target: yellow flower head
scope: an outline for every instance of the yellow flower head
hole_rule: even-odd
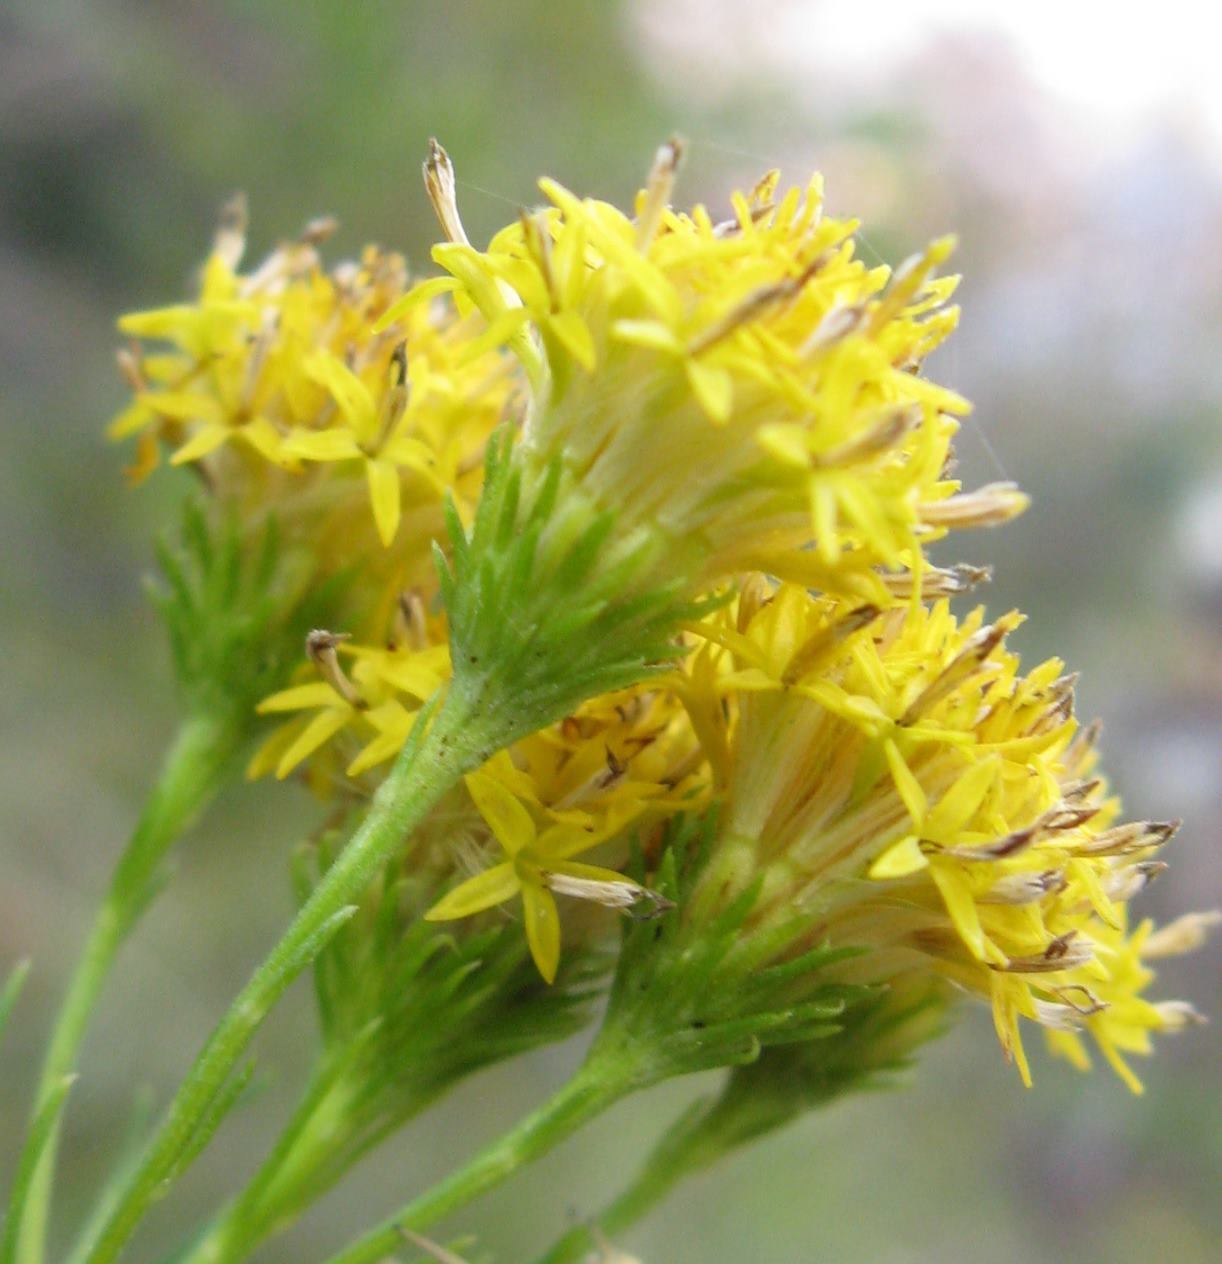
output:
[[[629,829],[700,804],[703,787],[701,752],[684,714],[673,698],[653,690],[637,689],[595,700],[571,717],[524,740],[465,778],[468,793],[505,857],[455,887],[427,913],[432,921],[463,918],[521,896],[527,939],[541,974],[550,982],[555,976],[561,951],[561,927],[556,895],[623,910],[659,911],[664,902],[615,868],[575,859],[599,847],[608,852],[607,859],[622,865],[627,857],[623,838]]]
[[[112,438],[140,435],[135,475],[143,478],[157,466],[162,444],[171,449],[171,464],[196,466],[216,494],[236,502],[246,516],[275,512],[282,525],[340,563],[397,543],[401,581],[417,582],[428,564],[428,543],[440,532],[442,494],[450,488],[463,505],[478,496],[482,448],[513,387],[497,356],[471,354],[469,330],[451,314],[422,303],[375,333],[374,325],[408,289],[403,258],[369,247],[358,260],[324,272],[316,248],[335,225],[321,221],[248,272],[238,271],[244,245],[244,210],[231,207],[204,268],[195,301],[124,316],[118,324],[134,341],[119,357],[135,397],[110,427]]]
[[[724,717],[714,759],[725,789],[718,848],[693,899],[693,913],[718,907],[758,881],[760,894],[751,916],[764,925],[803,912],[813,940],[874,949],[843,968],[845,980],[870,983],[923,966],[990,1000],[1003,1046],[1029,1080],[1017,1019],[1032,1019],[1050,1031],[1052,1046],[1082,1065],[1086,1056],[1077,1032],[1087,1031],[1130,1086],[1139,1087],[1121,1052],[1147,1052],[1150,1032],[1184,1025],[1189,1008],[1151,1004],[1140,995],[1152,976],[1140,963],[1149,928],[1126,934],[1126,903],[1164,867],[1152,858],[1176,827],[1155,822],[1117,823],[1118,805],[1092,773],[1094,732],[1078,732],[1072,712],[1072,681],[1055,658],[1024,674],[1004,642],[1014,616],[985,625],[981,609],[957,621],[945,604],[884,612],[757,581],[747,584],[736,615],[726,611],[707,628],[712,647],[694,661],[684,695],[706,732]],[[719,653],[715,671],[700,666]]]
[[[483,312],[489,344],[508,343],[523,364],[532,391],[520,439],[521,459],[538,472],[556,458],[597,508],[616,512],[619,532],[652,531],[663,541],[671,575],[684,559],[704,585],[753,566],[829,589],[887,595],[871,567],[919,569],[921,545],[953,527],[1001,521],[1021,509],[1026,500],[1007,484],[962,497],[943,475],[964,399],[920,376],[922,359],[955,327],[957,310],[946,305],[956,279],[933,276],[953,245],[942,239],[896,272],[867,266],[855,256],[855,222],[824,215],[819,181],[780,193],[775,172],[748,194],[735,194],[733,218],[717,223],[702,205],[682,214],[668,205],[679,150],[664,146],[633,216],[542,180],[550,207],[503,229],[483,253],[467,244],[446,186],[434,189],[451,240],[433,251],[462,302]],[[438,150],[433,170],[449,170]]]
[[[341,780],[355,786],[363,775],[392,759],[406,743],[421,708],[450,677],[450,660],[443,616],[429,613],[417,589],[399,595],[392,614],[390,635],[380,644],[364,644],[318,629],[307,638],[308,664],[303,666],[301,681],[262,700],[257,708],[261,714],[290,714],[294,717],[273,732],[252,758],[247,773],[252,779],[272,771],[282,780],[307,760],[312,781],[320,790],[329,791]]]

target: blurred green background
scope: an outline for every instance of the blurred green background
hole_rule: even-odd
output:
[[[0,738],[0,968],[31,954],[36,966],[0,1072],[0,1186],[10,1174],[41,1039],[91,909],[174,722],[167,654],[138,584],[156,531],[186,486],[167,476],[132,494],[100,432],[124,395],[112,362],[114,315],[179,295],[207,244],[216,209],[236,187],[250,194],[255,255],[321,211],[341,217],[337,254],[372,238],[403,249],[423,269],[434,230],[418,174],[428,136],[440,136],[457,163],[464,217],[477,242],[534,199],[534,178],[545,171],[582,192],[626,200],[671,130],[691,140],[681,196],[724,208],[730,188],[780,164],[796,179],[824,170],[832,209],[865,216],[867,249],[894,263],[934,232],[959,231],[965,322],[935,372],[978,403],[960,447],[967,482],[1012,476],[1035,495],[1036,508],[1007,531],[958,541],[960,557],[998,566],[988,603],[1030,612],[1017,644],[1031,658],[1056,651],[1081,668],[1080,712],[1104,716],[1108,765],[1134,815],[1188,820],[1142,910],[1156,916],[1218,904],[1222,860],[1222,356],[1222,120],[1211,79],[1196,74],[1206,19],[1170,0],[1157,33],[1113,14],[1102,31],[1034,2],[1022,21],[1005,5],[832,4],[450,0],[446,3],[9,0],[0,10],[0,602],[3,702]],[[1136,1100],[1104,1071],[1085,1078],[1040,1056],[1031,1092],[1002,1063],[985,1013],[973,1011],[923,1060],[910,1091],[843,1102],[693,1183],[623,1244],[650,1264],[843,1262],[1215,1260],[1222,1228],[1222,1086],[1216,1038],[1208,1029],[1165,1042]],[[66,1128],[62,1218],[80,1214],[145,1084],[160,1102],[291,907],[283,858],[313,815],[297,789],[236,786],[182,850],[178,879],[127,950],[89,1042]],[[373,1159],[294,1234],[264,1250],[265,1261],[312,1260],[400,1202],[535,1102],[581,1053],[573,1046],[481,1075]],[[600,1204],[663,1123],[702,1086],[684,1083],[635,1101],[457,1221],[517,1262]],[[312,1015],[301,987],[259,1039],[266,1084],[153,1218],[132,1257],[153,1259],[250,1170],[299,1084]],[[1219,1014],[1217,949],[1167,965],[1163,989]]]

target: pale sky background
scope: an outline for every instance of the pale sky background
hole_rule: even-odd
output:
[[[1202,131],[1201,139],[1222,172],[1222,71],[1219,64],[1222,11],[1208,0],[1163,0],[1156,5],[1098,3],[1094,0],[936,0],[868,0],[829,4],[798,0],[638,0],[638,22],[662,54],[694,59],[731,77],[738,70],[758,76],[761,65],[771,65],[779,76],[796,80],[835,79],[838,97],[854,82],[865,96],[898,66],[942,35],[994,34],[1008,41],[1035,82],[1066,111],[1066,125],[1090,136],[1103,152],[1125,146],[1150,120],[1173,118]]]

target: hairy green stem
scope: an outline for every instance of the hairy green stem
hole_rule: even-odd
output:
[[[223,784],[239,740],[239,728],[229,717],[201,714],[185,718],[167,753],[159,777],[146,802],[135,829],[114,870],[106,896],[95,917],[53,1027],[39,1077],[32,1118],[36,1119],[67,1073],[72,1071],[91,1015],[118,952],[154,893],[159,868],[168,851]],[[10,1208],[10,1215],[19,1219],[12,1259],[18,1264],[40,1264],[44,1256],[46,1227],[50,1209],[59,1130],[57,1122],[47,1139],[22,1204]],[[26,1142],[27,1148],[33,1135],[32,1126]]]
[[[87,1258],[89,1264],[111,1264],[153,1201],[167,1190],[193,1146],[256,1030],[280,996],[353,910],[355,900],[387,857],[401,844],[437,800],[486,755],[486,724],[477,723],[463,694],[452,692],[423,739],[408,743],[377,792],[361,825],[264,962],[259,966],[213,1032],[172,1101],[162,1123]]]
[[[327,1264],[375,1264],[403,1246],[402,1229],[423,1230],[504,1181],[527,1164],[543,1155],[644,1082],[640,1065],[630,1054],[597,1043],[578,1072],[546,1103],[476,1155],[470,1162],[458,1169],[353,1244],[327,1260]]]
[[[320,1158],[321,1152],[308,1144],[309,1134],[325,1129],[324,1124],[333,1087],[332,1077],[321,1069],[314,1077],[285,1128],[251,1180],[239,1196],[224,1208],[185,1257],[183,1264],[219,1264],[224,1261],[240,1259],[279,1227],[278,1223],[296,1202],[294,1195],[298,1183],[287,1174],[301,1172],[302,1161],[299,1156],[303,1149]]]
[[[219,1214],[183,1259],[181,1264],[232,1264],[247,1257],[258,1245],[289,1227],[306,1209],[344,1177],[363,1156],[429,1104],[433,1094],[423,1094],[396,1112],[393,1118],[359,1136],[352,1136],[343,1128],[351,1086],[324,1066],[317,1072],[283,1131],[248,1185]]]

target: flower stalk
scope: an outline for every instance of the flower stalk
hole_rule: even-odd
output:
[[[117,954],[155,892],[161,866],[170,848],[210,802],[232,770],[235,750],[240,748],[241,722],[229,713],[190,714],[182,723],[167,752],[162,771],[147,800],[132,835],[113,872],[109,888],[94,919],[55,1021],[40,1073],[34,1108],[34,1120],[60,1090],[64,1077],[73,1070],[86,1028]],[[59,1130],[57,1119],[51,1126],[21,1205],[11,1205],[9,1214],[19,1222],[11,1258],[21,1264],[41,1264],[51,1200]],[[34,1143],[35,1130],[32,1126],[25,1147]]]
[[[402,1243],[402,1230],[424,1230],[476,1199],[555,1147],[630,1092],[648,1082],[641,1064],[624,1049],[614,1050],[600,1040],[580,1069],[550,1100],[433,1187],[329,1260],[326,1264],[376,1264]]]
[[[87,1257],[88,1264],[106,1264],[115,1259],[149,1207],[179,1170],[183,1156],[190,1156],[198,1134],[234,1074],[250,1040],[283,992],[355,910],[354,902],[387,857],[408,836],[432,805],[484,756],[488,729],[464,706],[462,697],[451,694],[433,718],[422,711],[414,741],[406,745],[377,793],[362,824],[290,926],[233,1002],[186,1076],[137,1169]]]

